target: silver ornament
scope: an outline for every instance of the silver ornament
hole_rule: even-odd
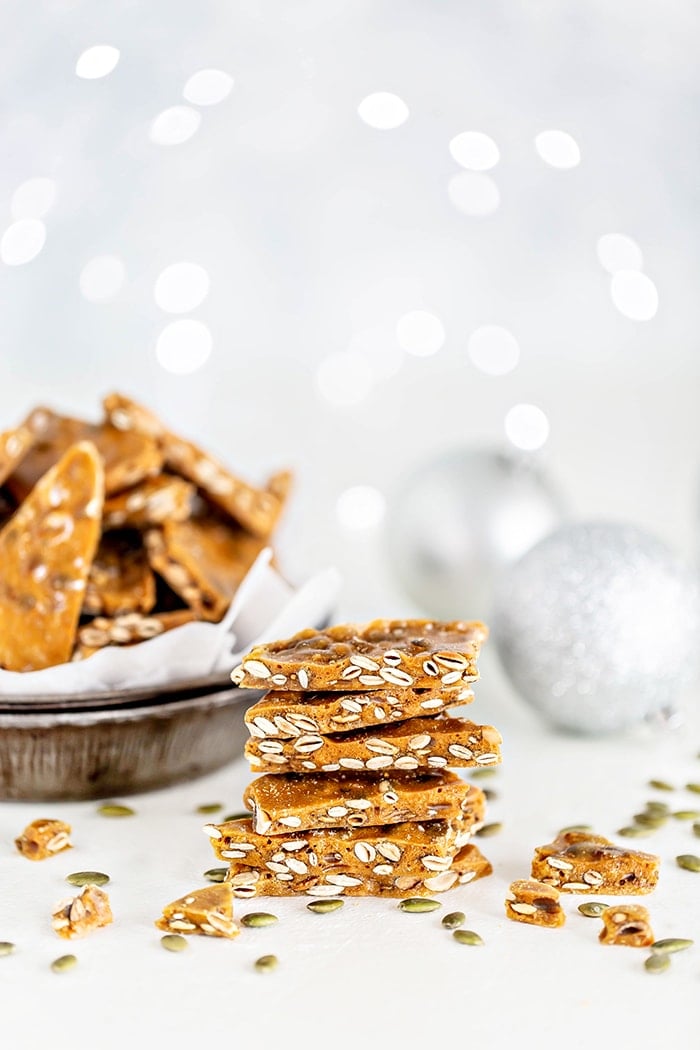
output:
[[[622,524],[581,523],[564,526],[539,543],[505,573],[498,590],[492,633],[501,660],[517,692],[558,727],[589,734],[606,733],[626,729],[647,720],[661,720],[676,710],[680,692],[695,673],[700,625],[700,602],[696,578],[662,543],[636,527]]]
[[[386,534],[386,554],[395,578],[406,594],[429,616],[442,619],[459,618],[489,619],[493,601],[495,584],[502,571],[563,520],[563,499],[530,458],[488,449],[460,449],[424,464],[402,481],[388,508]]]

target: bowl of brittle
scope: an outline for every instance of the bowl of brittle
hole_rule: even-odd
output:
[[[240,755],[245,737],[239,695],[229,679],[236,656],[275,625],[290,629],[327,621],[338,586],[332,569],[295,588],[280,573],[273,541],[290,492],[292,472],[280,469],[259,487],[243,479],[211,454],[175,432],[146,407],[116,392],[103,399],[104,418],[92,423],[41,406],[0,436],[0,798],[81,798],[143,790],[209,771]]]

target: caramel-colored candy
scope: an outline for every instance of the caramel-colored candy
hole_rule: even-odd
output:
[[[183,521],[190,517],[195,493],[194,485],[175,475],[163,474],[148,478],[132,488],[118,493],[105,500],[103,516],[103,525],[105,529],[131,527],[141,529],[168,521]]]
[[[168,430],[152,412],[128,398],[116,393],[104,398],[104,406],[110,422],[124,433],[141,433],[157,440],[168,468],[202,489],[208,498],[243,527],[263,540],[270,536],[282,511],[292,476],[287,472],[276,474],[265,489],[256,488],[233,474],[217,460],[191,442],[181,439]]]
[[[239,935],[240,929],[233,919],[233,895],[231,883],[225,882],[206,886],[201,889],[195,890],[165,906],[161,917],[155,923],[156,927],[170,933],[206,935],[231,939]]]
[[[655,938],[650,925],[649,913],[645,907],[638,905],[613,905],[605,910],[601,916],[603,927],[599,935],[600,943],[637,947],[645,947],[650,945],[654,942]]]
[[[34,431],[26,422],[17,427],[0,433],[0,486],[14,472],[35,443],[36,435]]]
[[[103,533],[88,578],[82,612],[92,615],[117,616],[130,612],[147,613],[153,608],[156,598],[155,580],[138,533],[126,530]]]
[[[30,494],[0,533],[0,666],[13,671],[38,670],[68,661],[72,652],[87,579],[99,539],[104,489],[104,478],[101,460],[94,446],[86,441],[73,446],[37,483]]]
[[[312,897],[363,896],[389,897],[432,896],[491,874],[492,866],[475,845],[470,843],[463,847],[452,859],[448,869],[429,873],[420,862],[412,871],[399,875],[394,873],[383,875],[369,869],[360,876],[348,875],[341,871],[325,875],[312,868],[305,879],[293,881],[282,878],[285,872],[247,866],[243,861],[231,861],[228,876],[235,897],[246,898],[258,896],[282,896],[302,894]]]
[[[151,565],[192,609],[200,619],[217,622],[223,617],[235,593],[264,546],[263,542],[241,529],[213,516],[179,522],[165,522],[161,529],[151,529],[146,534],[146,545]]]
[[[659,860],[657,856],[615,845],[605,838],[585,832],[564,832],[551,843],[536,848],[531,870],[533,878],[557,887],[564,892],[627,895],[649,893],[658,882]]]
[[[17,508],[17,504],[9,491],[6,487],[0,487],[0,529],[5,525]]]
[[[559,902],[559,892],[555,887],[538,881],[525,879],[512,882],[505,900],[505,908],[507,917],[517,922],[552,928],[562,926],[565,921],[565,914]]]
[[[107,423],[93,424],[59,415],[42,407],[31,414],[26,424],[36,436],[35,443],[8,479],[8,486],[18,500],[23,500],[46,471],[56,463],[69,447],[79,442],[88,441],[94,444],[103,460],[105,490],[108,494],[122,490],[158,472],[162,464],[162,456],[154,440],[139,434],[125,434]]]
[[[244,687],[324,691],[366,691],[389,686],[400,689],[433,688],[440,685],[452,688],[476,680],[478,653],[489,632],[481,622],[461,622],[442,623],[426,620],[376,620],[367,624],[344,624],[317,631],[309,629],[300,632],[291,638],[254,647],[231,674],[233,682]]]
[[[195,621],[196,617],[191,609],[186,609],[144,616],[134,612],[113,618],[97,617],[78,631],[78,642],[72,656],[73,661],[85,659],[101,649],[110,645],[129,646],[158,636],[168,631]]]
[[[454,689],[438,686],[431,689],[393,689],[388,687],[365,693],[319,692],[301,694],[297,691],[271,691],[245,713],[245,721],[252,737],[268,737],[293,738],[309,732],[329,733],[340,732],[365,726],[376,726],[410,718],[438,714],[452,707],[466,705],[473,700],[474,694],[470,687],[464,686]]]
[[[461,815],[477,828],[484,819],[485,799],[482,791],[449,771],[422,771],[382,774],[348,772],[267,775],[255,779],[244,791],[244,804],[252,811],[254,828],[259,834],[280,835],[324,827],[365,827],[410,821],[453,820]]]
[[[38,819],[27,825],[21,835],[15,839],[15,846],[22,855],[31,860],[36,861],[46,859],[72,847],[70,840],[71,828],[69,824],[57,819]]]
[[[97,886],[91,884],[85,886],[78,896],[61,901],[54,909],[52,916],[52,925],[55,932],[66,940],[84,936],[95,929],[111,924],[113,919],[109,898],[106,892]]]
[[[245,745],[245,754],[254,771],[271,773],[315,771],[334,772],[342,769],[375,771],[485,766],[500,763],[500,734],[492,726],[480,725],[458,718],[414,718],[373,729],[361,729],[341,734],[306,733],[291,740],[251,738]]]

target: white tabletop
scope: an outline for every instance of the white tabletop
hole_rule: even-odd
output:
[[[68,1048],[161,1045],[186,1048],[228,1043],[237,1046],[437,1046],[483,1039],[485,1046],[657,1048],[686,1043],[700,1016],[697,991],[700,974],[700,876],[677,868],[674,856],[700,849],[689,824],[674,820],[637,845],[662,856],[660,886],[642,901],[649,907],[655,935],[695,938],[698,946],[674,957],[670,971],[657,977],[644,972],[646,951],[598,944],[599,921],[578,915],[579,896],[562,896],[568,920],[562,929],[546,930],[507,921],[503,903],[509,881],[528,875],[533,846],[548,841],[563,825],[586,822],[610,837],[654,794],[645,784],[650,777],[665,777],[680,787],[669,799],[675,808],[691,808],[698,798],[679,786],[700,778],[696,724],[691,717],[682,730],[636,734],[624,740],[571,738],[549,732],[509,692],[488,652],[472,717],[497,724],[504,734],[504,764],[488,784],[497,792],[488,819],[504,822],[501,834],[479,842],[495,866],[493,876],[442,895],[440,911],[419,915],[401,913],[393,900],[350,899],[334,914],[313,915],[302,898],[237,902],[237,915],[264,907],[280,917],[278,926],[244,930],[235,941],[192,937],[178,956],[162,950],[154,923],[165,903],[205,883],[201,873],[217,863],[195,807],[215,800],[236,811],[250,774],[243,759],[205,778],[128,800],[137,812],[132,818],[108,819],[97,814],[97,803],[4,803],[0,809],[0,938],[16,942],[16,953],[1,960],[3,1046]],[[61,941],[50,927],[50,907],[70,890],[63,879],[68,872],[87,869],[107,871],[115,923],[79,941]],[[31,820],[48,814],[71,822],[75,848],[42,863],[30,863],[13,850],[13,837]],[[466,912],[466,926],[482,935],[485,947],[460,946],[441,925],[441,916],[454,909]],[[74,971],[58,975],[49,970],[51,960],[69,950],[80,958]],[[255,972],[254,959],[269,952],[280,959],[275,973]]]

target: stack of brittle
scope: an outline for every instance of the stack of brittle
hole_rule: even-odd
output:
[[[286,471],[274,475],[262,489],[247,483],[192,443],[172,433],[153,413],[118,393],[104,398],[104,421],[94,424],[39,407],[17,428],[0,433],[0,669],[27,672],[85,658],[108,645],[132,645],[194,620],[220,621],[236,591],[261,550],[269,545],[288,493],[292,476]]]
[[[340,625],[323,631],[305,630],[292,638],[252,649],[231,677],[242,688],[271,688],[245,715],[250,737],[245,750],[252,769],[261,774],[245,791],[244,801],[252,816],[205,826],[217,857],[228,862],[228,877],[236,897],[300,894],[321,897],[341,895],[401,897],[442,892],[491,872],[491,866],[469,839],[484,821],[485,795],[451,770],[499,763],[501,736],[493,727],[450,716],[449,711],[474,699],[471,684],[478,678],[477,657],[488,632],[482,623],[378,620],[366,625]]]

